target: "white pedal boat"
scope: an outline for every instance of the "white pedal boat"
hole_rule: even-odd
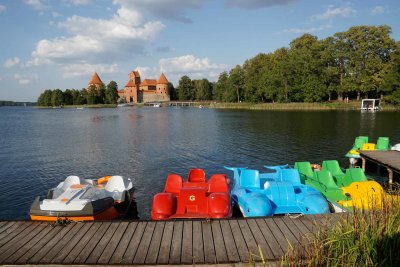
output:
[[[31,220],[51,221],[55,221],[59,219],[65,219],[77,221],[109,220],[122,217],[127,213],[133,198],[133,187],[131,179],[120,176],[106,176],[96,180],[86,179],[82,179],[77,176],[69,176],[56,187],[49,190],[46,197],[37,197],[31,206],[30,213]]]

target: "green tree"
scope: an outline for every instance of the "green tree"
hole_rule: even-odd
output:
[[[116,82],[114,81],[110,81],[105,91],[105,103],[108,104],[116,104],[118,99],[118,86]]]
[[[52,91],[51,101],[51,105],[54,106],[61,106],[64,102],[63,96],[63,92],[59,89],[56,89]]]
[[[212,98],[212,86],[210,82],[206,79],[203,79],[199,80],[192,80],[195,93],[195,99],[198,100],[211,100]]]
[[[213,88],[213,99],[218,101],[227,102],[228,102],[227,95],[229,93],[227,93],[229,85],[227,84],[229,83],[228,80],[229,77],[227,72],[225,71],[219,75],[218,81],[215,84]]]
[[[169,82],[168,84],[168,88],[170,96],[170,100],[172,101],[173,100],[178,100],[178,93],[176,89],[175,88],[172,83]]]
[[[67,105],[73,105],[73,101],[72,90],[68,89],[66,89],[63,94],[64,96],[64,104]]]
[[[179,80],[178,91],[178,98],[180,101],[191,100],[192,98],[193,87],[191,79],[187,76],[186,75],[180,78],[182,79]]]

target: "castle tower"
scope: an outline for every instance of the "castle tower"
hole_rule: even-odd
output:
[[[125,86],[125,94],[126,102],[131,103],[129,102],[133,102],[137,103],[138,101],[138,92],[141,81],[140,75],[138,71],[131,71],[128,75],[129,79],[126,85]]]
[[[88,89],[87,87],[88,91],[93,86],[98,90],[100,89],[103,84],[103,83],[99,76],[95,71],[94,74],[93,74],[91,79],[88,84]]]
[[[169,82],[163,72],[161,74],[158,80],[157,81],[157,94],[161,97],[163,101],[170,101],[169,88]]]

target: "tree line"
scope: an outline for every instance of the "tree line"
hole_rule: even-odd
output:
[[[63,91],[59,89],[50,89],[46,90],[38,97],[37,104],[39,106],[51,106],[74,105],[83,105],[87,104],[91,105],[96,104],[116,104],[118,100],[118,84],[114,81],[110,81],[106,87],[103,83],[98,89],[93,85],[86,89],[84,88],[80,90],[74,89],[67,89]]]
[[[400,104],[400,42],[390,38],[391,28],[385,24],[381,26],[355,26],[344,32],[340,32],[321,40],[310,34],[305,34],[293,40],[288,47],[279,48],[272,53],[261,53],[228,71],[221,73],[216,83],[210,83],[207,79],[191,81],[188,76],[181,77],[177,91],[177,99],[182,100],[213,100],[227,102],[237,102],[241,101],[257,103],[262,102],[319,102],[335,100],[370,98],[381,98],[394,104]]]

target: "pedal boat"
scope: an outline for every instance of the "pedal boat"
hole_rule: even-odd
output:
[[[362,150],[377,150],[386,151],[391,149],[390,143],[388,137],[379,137],[376,144],[374,143],[369,143],[369,139],[368,136],[357,136],[355,140],[353,146],[345,156],[346,157],[352,159],[358,159],[360,158],[359,151]]]
[[[302,182],[315,188],[323,194],[334,207],[336,212],[340,212],[340,207],[346,211],[352,211],[354,208],[359,209],[369,210],[382,208],[384,204],[391,205],[400,205],[400,198],[395,195],[390,195],[386,193],[380,184],[375,181],[368,180],[364,172],[361,168],[347,168],[344,173],[336,160],[327,160],[322,162],[322,169],[319,171],[312,171],[309,162],[296,162],[295,167],[300,171]]]
[[[164,191],[155,195],[153,199],[151,217],[154,220],[164,220],[180,218],[224,218],[231,217],[232,213],[232,207],[228,184],[228,180],[225,174],[213,174],[207,183],[205,173],[203,169],[190,169],[188,178],[185,182],[180,175],[174,174],[168,174]]]
[[[32,204],[30,210],[30,216],[32,220],[49,221],[56,221],[60,219],[64,220],[81,221],[108,220],[121,218],[125,215],[129,208],[133,198],[133,187],[131,179],[120,176],[106,176],[96,180],[88,179],[82,179],[77,176],[69,176],[56,187],[49,190],[46,197],[37,197]]]
[[[299,172],[285,165],[283,166],[264,166],[275,172],[269,173],[260,173],[259,171],[245,168],[225,167],[225,168],[234,172],[234,183],[231,192],[231,196],[234,202],[240,209],[244,217],[265,216],[269,216],[283,214],[318,214],[329,213],[329,208],[328,203],[319,191],[309,186],[301,184]]]

